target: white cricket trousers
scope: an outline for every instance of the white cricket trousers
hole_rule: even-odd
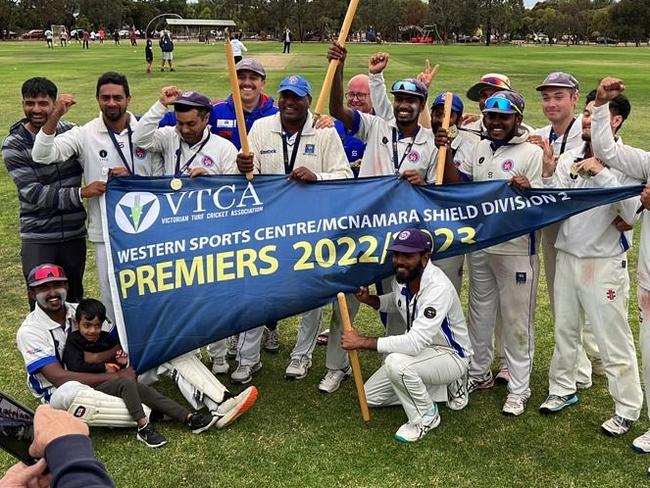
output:
[[[534,323],[539,265],[538,256],[499,255],[478,251],[469,255],[470,281],[468,323],[468,329],[473,351],[469,372],[470,376],[484,376],[489,373],[493,357],[493,344],[492,340],[498,308],[500,309],[502,322],[501,337],[506,362],[510,375],[508,391],[515,394],[530,396],[530,376],[533,364],[534,348]]]
[[[639,316],[640,323],[639,344],[640,342],[643,372],[643,380],[645,387],[646,404],[649,418],[650,418],[650,291],[639,285],[637,289],[638,302],[640,317]]]
[[[422,416],[432,408],[435,401],[447,401],[447,385],[460,378],[468,371],[468,358],[462,358],[451,348],[440,346],[426,347],[420,354],[414,356],[398,353],[391,353],[387,355],[383,364],[368,380],[365,384],[365,389],[368,405],[372,407],[380,407],[401,404],[410,422],[414,423],[420,420]]]
[[[95,256],[100,292],[101,300],[106,309],[106,313],[110,320],[115,324],[115,312],[110,287],[108,268],[107,250],[104,242],[95,242]]]
[[[555,317],[554,304],[554,289],[557,252],[555,245],[561,222],[542,228],[542,250],[544,258],[544,263],[545,277],[547,285],[551,315]],[[584,384],[590,384],[592,376],[592,365],[590,359],[600,361],[600,356],[594,335],[592,325],[585,319],[582,331],[582,340],[578,357],[576,382]]]
[[[555,345],[549,373],[549,394],[565,396],[576,392],[576,367],[579,359],[582,319],[585,315],[592,325],[607,377],[609,392],[615,403],[615,414],[635,421],[639,418],[643,399],[633,337],[628,322],[629,277],[625,252],[615,257],[599,258],[578,258],[558,249],[555,284]]]

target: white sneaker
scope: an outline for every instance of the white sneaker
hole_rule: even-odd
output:
[[[285,371],[285,378],[292,380],[301,379],[305,378],[312,363],[312,360],[306,356],[303,356],[299,358],[293,358],[287,367]]]
[[[249,383],[252,379],[252,375],[262,369],[262,364],[263,363],[259,362],[251,366],[249,365],[239,365],[235,371],[231,375],[231,382],[235,384],[244,384]]]
[[[334,370],[328,369],[326,374],[319,383],[318,388],[321,392],[328,393],[332,393],[339,389],[341,382],[350,377],[352,372],[350,366],[343,370]]]
[[[528,398],[527,396],[513,393],[509,393],[502,409],[502,413],[506,415],[514,416],[518,416],[524,413],[525,408]]]
[[[265,333],[266,337],[263,346],[264,350],[270,353],[275,353],[279,352],[280,347],[279,342],[278,329],[271,330],[265,327]]]
[[[650,429],[648,431],[633,440],[632,445],[632,449],[640,453],[650,453]]]
[[[229,365],[225,358],[226,357],[214,357],[213,360],[211,369],[213,374],[217,375],[222,374],[227,374],[229,370]]]
[[[622,417],[618,415],[614,415],[614,416],[607,420],[601,425],[601,429],[605,434],[613,437],[617,437],[621,436],[629,431],[633,425],[634,425],[635,421]]]
[[[576,394],[572,394],[564,396],[554,395],[549,395],[539,408],[540,413],[545,414],[550,414],[559,412],[565,408],[572,405],[576,404],[578,402],[578,398]]]
[[[217,409],[216,414],[220,417],[216,424],[217,429],[221,429],[229,425],[254,405],[258,397],[258,389],[254,386],[250,386],[238,395],[234,397],[232,397],[221,403]]]
[[[461,378],[447,385],[447,394],[448,398],[447,403],[447,407],[453,410],[461,410],[467,406],[469,401],[469,393],[467,388],[468,378],[468,373],[465,373]]]
[[[439,425],[441,420],[435,402],[433,408],[423,416],[419,422],[414,423],[408,422],[402,425],[395,434],[394,436],[397,441],[405,443],[412,443],[418,441],[430,431]]]
[[[234,335],[227,338],[227,352],[226,354],[227,358],[233,359],[236,358],[238,349],[239,334]]]

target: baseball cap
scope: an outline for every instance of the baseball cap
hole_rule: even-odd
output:
[[[547,87],[569,88],[570,89],[579,90],[579,83],[575,77],[568,73],[562,72],[552,72],[544,79],[543,83],[537,86],[535,90],[540,91]]]
[[[467,93],[467,97],[471,100],[476,102],[480,101],[480,92],[485,88],[494,88],[500,90],[511,90],[511,84],[509,78],[505,75],[497,73],[488,73],[483,75],[477,83],[470,87]]]
[[[290,91],[297,95],[301,97],[307,96],[311,96],[311,86],[308,81],[299,75],[291,75],[281,80],[279,87],[278,92],[286,91]]]
[[[30,288],[51,282],[60,281],[68,281],[68,280],[62,267],[54,264],[43,264],[33,268],[29,273],[27,281]]]
[[[187,91],[178,96],[173,105],[181,105],[211,109],[212,105],[210,99],[206,96],[198,92],[192,91]]]
[[[509,114],[518,114],[523,116],[525,105],[523,97],[516,92],[508,90],[504,90],[496,93],[490,97],[485,102],[485,107],[482,112],[491,112]]]
[[[428,95],[428,91],[426,86],[418,80],[413,78],[408,78],[395,81],[391,88],[391,93],[394,94],[400,93],[404,94],[408,94],[417,96],[426,100]]]
[[[431,252],[432,242],[431,237],[419,229],[413,228],[409,228],[400,232],[387,250],[408,253],[415,253],[424,251]]]
[[[266,73],[264,68],[261,63],[251,58],[246,58],[239,61],[236,65],[236,72],[247,70],[255,73],[259,75],[264,79],[266,79]]]
[[[453,94],[452,101],[452,111],[462,114],[464,109],[464,105],[460,96],[456,94]],[[445,104],[445,91],[436,96],[431,106],[432,108],[436,106]]]

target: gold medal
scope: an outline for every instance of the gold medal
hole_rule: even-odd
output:
[[[459,132],[457,126],[455,125],[450,125],[448,130],[448,134],[451,139],[453,139],[457,137]]]
[[[182,180],[179,178],[172,178],[170,182],[170,186],[172,190],[176,191],[180,190],[183,186]]]

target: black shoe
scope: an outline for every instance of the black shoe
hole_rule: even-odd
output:
[[[204,415],[197,413],[192,414],[187,422],[188,426],[194,434],[198,434],[207,430],[211,427],[218,421],[218,417],[209,415]]]
[[[145,426],[137,430],[137,439],[145,444],[147,447],[154,448],[160,447],[166,444],[167,442],[166,438],[153,429],[150,423]]]

